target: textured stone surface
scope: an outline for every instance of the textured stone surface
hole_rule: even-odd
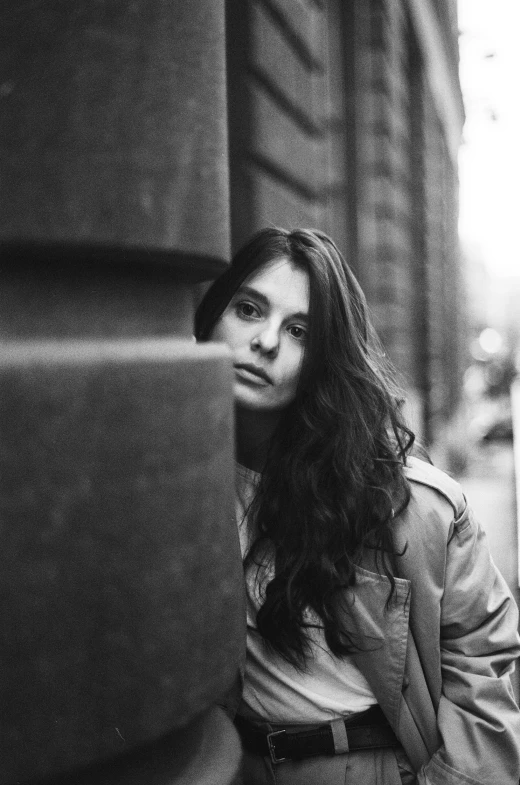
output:
[[[21,4],[7,0],[0,9],[0,174],[4,198],[0,220],[0,240],[72,243],[130,249],[152,264],[155,252],[171,251],[174,264],[191,254],[222,260],[228,258],[228,191],[223,0],[193,0],[189,3],[166,0],[42,0]]]
[[[2,666],[0,670],[0,734],[2,750],[0,784],[47,775],[126,753],[190,722],[226,689],[236,675],[242,628],[242,579],[233,506],[232,457],[232,413],[230,371],[224,348],[178,340],[111,342],[2,343],[0,355],[0,599]]]
[[[170,337],[191,337],[193,332],[194,294],[191,287],[176,280],[170,271],[154,268],[105,265],[78,267],[73,257],[66,266],[48,261],[44,264],[28,263],[25,257],[4,258],[0,278],[0,339],[117,338]]]
[[[242,785],[238,769],[241,757],[241,748],[239,738],[232,722],[220,708],[213,707],[186,727],[162,738],[158,742],[139,749],[110,761],[80,769],[75,769],[51,779],[52,785]],[[51,785],[47,779],[45,785]]]

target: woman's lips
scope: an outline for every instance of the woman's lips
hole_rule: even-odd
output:
[[[235,367],[235,371],[242,380],[249,382],[257,386],[267,386],[273,383],[268,374],[262,369],[250,364],[238,364],[233,367]]]

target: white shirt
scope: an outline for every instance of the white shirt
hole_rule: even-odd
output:
[[[308,635],[312,644],[312,655],[309,659],[305,673],[288,664],[280,655],[267,648],[256,628],[256,614],[262,602],[255,568],[249,570],[246,582],[247,602],[247,646],[246,669],[243,702],[255,713],[273,722],[298,723],[306,722],[310,723],[327,721],[350,713],[364,711],[377,702],[367,681],[349,657],[337,658],[328,648],[319,618],[309,610],[305,616],[305,621],[317,626],[308,629]],[[237,463],[236,480],[236,510],[242,554],[246,552],[251,536],[247,518],[247,511],[260,475]],[[264,586],[273,574],[272,560],[267,558],[261,581]]]

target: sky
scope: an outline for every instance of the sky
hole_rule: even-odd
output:
[[[460,212],[459,233],[464,246],[481,259],[492,276],[520,276],[520,47],[518,41],[520,26],[520,0],[458,0],[460,40],[460,72],[466,115],[459,161],[460,191]]]

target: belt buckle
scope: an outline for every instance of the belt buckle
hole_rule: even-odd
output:
[[[269,751],[270,756],[273,764],[277,764],[287,760],[286,757],[277,758],[274,744],[273,737],[281,735],[286,733],[285,729],[282,730],[271,732],[267,734],[267,740]]]

